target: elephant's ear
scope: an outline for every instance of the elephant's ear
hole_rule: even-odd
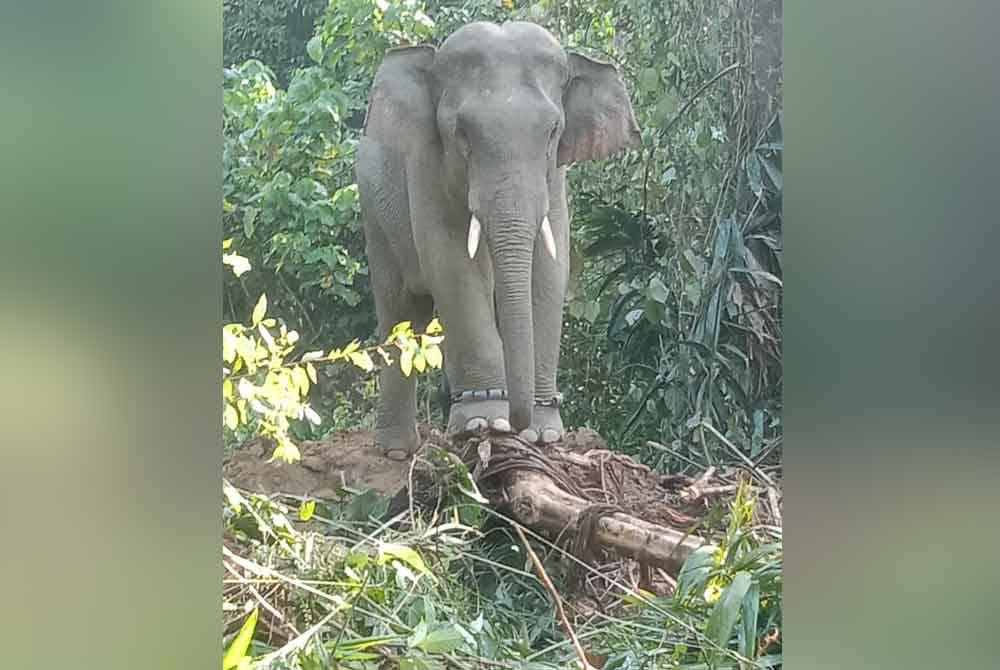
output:
[[[570,77],[563,95],[565,126],[558,149],[557,161],[559,166],[574,162],[602,159],[622,149],[641,146],[640,132],[629,97],[621,77],[613,65],[593,60],[584,56],[570,53],[569,57]]]
[[[414,147],[436,135],[435,113],[429,82],[429,71],[433,63],[436,51],[433,46],[422,45],[395,48],[388,51],[377,71],[369,97],[369,102],[364,127],[364,135],[406,154]]]

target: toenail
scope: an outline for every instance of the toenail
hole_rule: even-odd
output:
[[[485,418],[479,417],[473,417],[466,422],[465,429],[470,432],[477,432],[485,429],[489,426]]]
[[[499,432],[511,432],[511,426],[508,420],[503,418],[495,418],[492,423],[492,428]]]
[[[526,441],[530,443],[536,443],[538,439],[538,435],[536,431],[530,428],[520,431],[520,437]]]
[[[543,443],[552,443],[558,441],[559,437],[559,432],[552,428],[543,430],[541,435],[541,439]]]

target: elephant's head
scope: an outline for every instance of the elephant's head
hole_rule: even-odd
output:
[[[516,430],[529,425],[534,401],[534,357],[532,335],[532,266],[536,245],[543,245],[537,262],[560,262],[548,216],[551,183],[562,178],[560,167],[573,162],[603,158],[621,149],[640,145],[639,131],[624,83],[613,66],[566,52],[549,32],[531,23],[512,22],[502,25],[472,23],[455,32],[437,49],[427,46],[397,48],[388,53],[373,86],[366,132],[377,124],[379,137],[394,137],[402,153],[430,152],[441,167],[446,195],[467,210],[469,255],[488,252],[495,270],[499,329],[503,343],[512,425]]]

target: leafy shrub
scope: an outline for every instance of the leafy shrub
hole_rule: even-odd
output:
[[[404,321],[395,326],[384,343],[365,349],[356,339],[341,349],[311,351],[303,354],[295,361],[289,360],[299,340],[298,332],[287,328],[285,323],[267,315],[268,303],[266,294],[261,293],[254,307],[248,324],[228,323],[222,329],[223,391],[223,424],[232,434],[262,435],[275,443],[273,458],[290,463],[299,460],[300,454],[291,436],[292,422],[306,420],[318,426],[323,421],[308,402],[310,387],[318,381],[316,364],[347,361],[368,373],[376,368],[372,354],[377,354],[384,365],[395,365],[391,349],[398,350],[398,362],[404,375],[410,376],[415,368],[419,372],[442,366],[442,354],[438,346],[443,339],[440,325],[435,318],[428,326],[425,333],[418,336],[412,332],[412,322]],[[237,277],[242,277],[252,268],[246,258],[235,253],[223,254],[223,263],[230,266]],[[222,246],[224,251],[231,247],[232,239],[227,239]]]
[[[295,69],[306,66],[308,59],[304,46],[313,33],[315,21],[329,4],[329,0],[223,0],[223,45],[224,65],[230,66],[253,60],[268,63],[277,74],[277,80],[283,86],[287,85]]]

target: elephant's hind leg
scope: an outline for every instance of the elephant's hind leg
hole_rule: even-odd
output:
[[[430,296],[415,295],[406,290],[402,276],[395,263],[388,259],[388,251],[379,232],[368,230],[368,240],[370,273],[374,291],[380,339],[384,341],[396,324],[402,321],[411,321],[415,332],[423,332],[432,317],[433,302]],[[404,376],[398,365],[384,367],[379,374],[379,394],[376,417],[376,446],[382,454],[395,460],[405,460],[419,447],[419,438],[416,427],[416,380],[414,376]]]

